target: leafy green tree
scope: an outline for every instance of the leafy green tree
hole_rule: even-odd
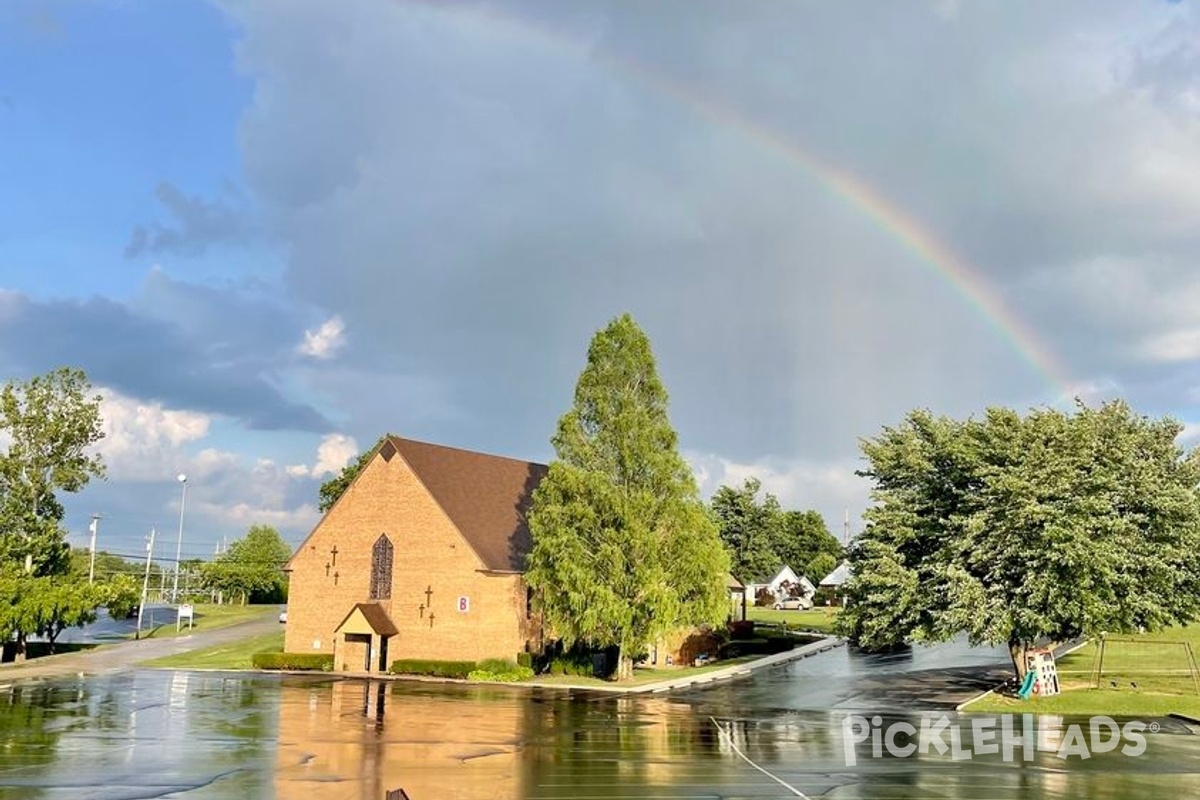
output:
[[[6,606],[0,613],[0,630],[15,643],[16,660],[25,660],[27,635],[56,627],[55,619],[47,619],[47,609],[60,608],[64,615],[74,615],[74,601],[56,604],[49,590],[54,581],[42,580],[54,575],[60,583],[69,569],[69,548],[61,521],[64,512],[56,493],[80,491],[93,477],[103,477],[104,469],[100,456],[89,451],[103,436],[98,396],[89,396],[91,388],[83,371],[63,368],[23,382],[7,381],[0,391],[0,439],[6,443],[0,455],[0,583]]]
[[[103,437],[99,408],[100,396],[88,397],[91,388],[83,371],[65,368],[22,382],[7,381],[0,391],[0,432],[8,440],[0,461],[0,560],[22,562],[26,571],[37,576],[64,572],[68,549],[60,523],[64,512],[55,493],[80,491],[92,477],[104,477],[103,460],[88,450]]]
[[[902,425],[863,443],[876,505],[867,512],[867,528],[850,549],[855,573],[848,583],[849,607],[839,620],[844,631],[868,647],[884,647],[904,641],[942,641],[965,633],[972,643],[1007,644],[1019,675],[1024,673],[1024,653],[1035,643],[1155,629],[1196,619],[1200,605],[1200,454],[1180,451],[1175,442],[1182,426],[1170,419],[1154,420],[1138,416],[1122,401],[1092,409],[1080,404],[1074,414],[1039,409],[1023,417],[1009,409],[990,409],[982,420],[954,421],[917,410]]]
[[[755,478],[747,478],[740,490],[725,485],[718,488],[710,501],[710,507],[717,520],[719,535],[730,556],[733,574],[745,583],[766,579],[785,562],[775,548],[783,536],[783,513],[775,496],[767,492],[760,502],[761,482]]]
[[[118,619],[127,617],[136,609],[141,599],[141,585],[134,576],[126,574],[112,576],[101,585],[102,597],[102,603],[106,608],[111,618]]]
[[[273,527],[255,524],[250,528],[245,537],[234,541],[224,553],[201,567],[201,580],[203,585],[219,592],[225,597],[240,597],[242,603],[257,600],[263,602],[278,602],[286,597],[286,576],[282,569],[291,554],[291,549]]]
[[[843,546],[829,531],[823,516],[815,510],[789,510],[783,512],[783,521],[778,528],[779,534],[774,543],[774,548],[782,563],[788,564],[815,584],[835,568],[843,553]]]
[[[810,560],[805,569],[804,576],[807,577],[814,586],[818,586],[823,579],[835,570],[839,562],[837,558],[827,552],[821,552]]]
[[[572,409],[562,416],[552,440],[557,457],[535,492],[529,518],[533,539],[526,575],[548,627],[569,647],[579,641],[595,648],[618,648],[618,680],[632,676],[632,656],[646,651],[659,636],[685,626],[721,622],[727,610],[726,579],[728,560],[688,465],[678,453],[677,436],[668,419],[666,390],[659,378],[648,338],[629,315],[622,315],[596,334],[589,347],[587,364],[578,381]]]
[[[344,467],[340,473],[322,484],[319,490],[318,507],[321,512],[326,512],[333,506],[370,460],[373,455],[392,434],[386,434],[378,440],[372,448],[362,453],[352,462]]]

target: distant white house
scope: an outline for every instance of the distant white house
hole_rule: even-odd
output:
[[[839,588],[852,576],[852,570],[848,561],[843,561],[836,569],[820,581],[819,587],[823,588]]]
[[[791,597],[798,597],[809,601],[817,590],[808,579],[798,574],[787,565],[782,565],[772,574],[760,576],[755,580],[746,584],[746,592],[750,602],[754,602],[761,590],[766,589],[778,601]]]
[[[845,605],[845,598],[842,588],[845,583],[852,575],[852,568],[848,561],[844,561],[820,582],[819,587],[822,589],[831,590],[837,599],[836,604],[841,605]]]

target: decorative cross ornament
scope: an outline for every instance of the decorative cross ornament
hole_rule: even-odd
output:
[[[335,544],[331,551],[332,561],[332,565],[336,567],[336,558],[338,553],[338,549]]]
[[[426,606],[430,605],[431,601],[431,597],[432,591],[431,586],[427,586],[427,588],[424,593],[426,596]]]
[[[429,618],[430,627],[432,628],[433,626],[434,618],[434,614],[432,611]]]
[[[330,573],[330,569],[331,565],[328,561],[325,566],[325,573],[326,577],[329,577]]]
[[[419,614],[422,619],[424,616],[425,605],[420,605],[419,608]]]
[[[335,587],[338,583],[339,574],[336,570],[333,575]]]

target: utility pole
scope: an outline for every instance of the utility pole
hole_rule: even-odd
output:
[[[178,603],[178,588],[181,557],[181,550],[184,527],[184,512],[186,501],[187,475],[180,473],[177,478],[182,488],[176,558],[175,565],[172,598],[172,603]]]
[[[89,585],[94,584],[94,572],[96,553],[96,542],[97,538],[98,524],[100,517],[98,514],[93,514],[91,518],[91,522],[89,527],[91,536],[90,543]]]
[[[847,546],[849,541],[849,531],[850,529],[849,512],[846,508],[845,513],[843,535],[843,546]]]
[[[147,546],[147,556],[145,568],[142,594],[138,609],[137,623],[135,633],[135,640],[140,638],[140,632],[142,623],[143,613],[148,591],[148,586],[155,534],[155,530],[152,528]]]

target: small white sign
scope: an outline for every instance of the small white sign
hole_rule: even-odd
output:
[[[190,604],[181,604],[178,613],[179,618],[186,618],[190,619],[194,618],[194,607]]]
[[[457,603],[457,610],[461,613],[465,613],[469,612],[469,598],[465,596],[459,596]]]

